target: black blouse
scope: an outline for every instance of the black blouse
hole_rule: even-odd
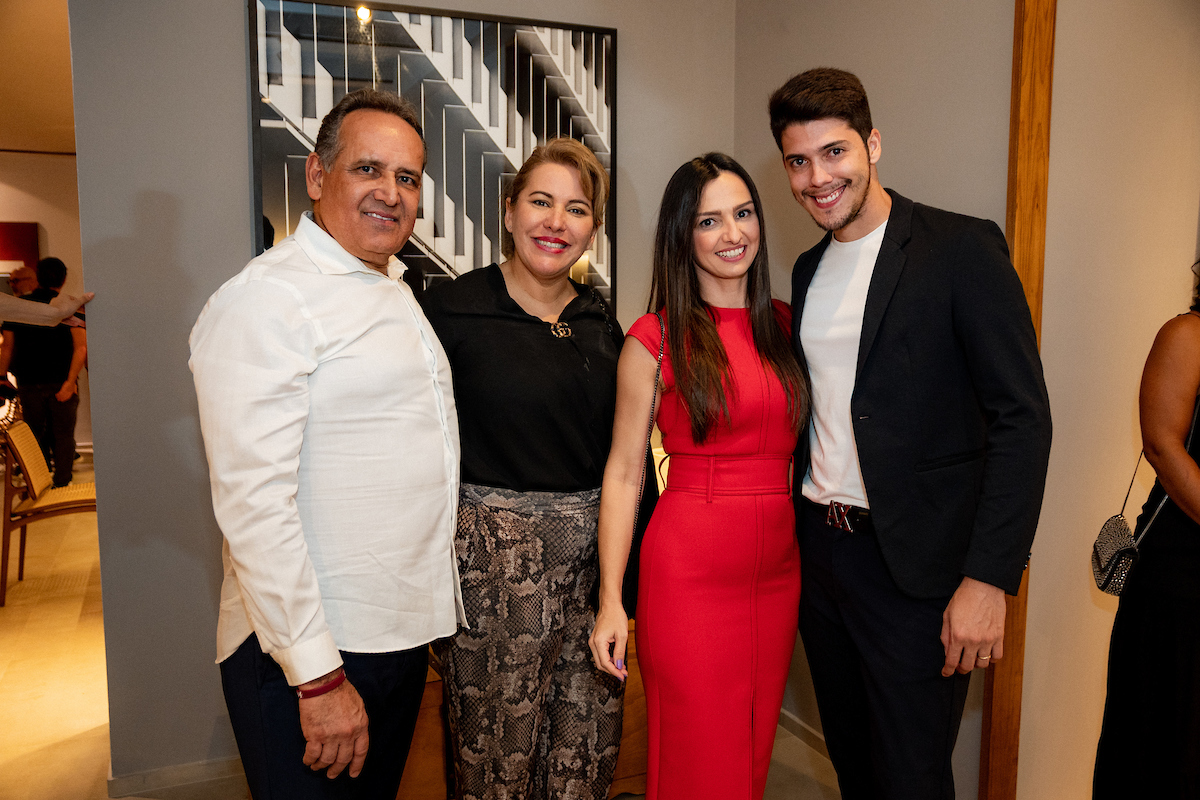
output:
[[[449,356],[460,428],[463,482],[525,491],[577,492],[600,487],[610,445],[615,407],[617,361],[623,333],[607,305],[590,288],[574,283],[578,294],[562,312],[555,327],[525,312],[509,295],[500,268],[494,264],[428,290],[424,310]]]

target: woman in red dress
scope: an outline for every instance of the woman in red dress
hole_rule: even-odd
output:
[[[642,546],[637,613],[637,648],[646,690],[649,733],[647,800],[762,797],[797,629],[800,577],[791,490],[791,458],[809,403],[807,380],[789,345],[790,310],[772,299],[760,198],[747,172],[730,157],[714,152],[684,164],[669,181],[659,214],[650,309],[661,315],[667,334],[659,386],[654,386],[660,342],[659,316],[647,313],[633,325],[619,362],[613,443],[603,479],[599,531],[601,570],[600,608],[590,644],[597,667],[623,678],[628,621],[621,605],[621,584],[629,552],[647,428],[654,396],[664,448],[670,456],[667,487],[654,512]]]

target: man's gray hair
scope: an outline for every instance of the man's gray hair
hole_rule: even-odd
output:
[[[340,129],[346,116],[356,110],[376,110],[395,115],[410,125],[422,140],[423,166],[427,163],[428,153],[417,109],[411,102],[393,93],[369,88],[363,88],[347,94],[323,119],[316,139],[315,150],[325,170],[330,170],[341,150]]]

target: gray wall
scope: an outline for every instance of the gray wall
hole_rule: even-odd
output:
[[[1014,7],[1012,0],[947,4],[941,0],[917,0],[903,4],[903,13],[887,0],[863,0],[849,14],[844,2],[812,0],[799,4],[767,0],[737,0],[735,152],[756,180],[765,205],[774,294],[790,301],[790,272],[795,256],[818,241],[822,233],[792,198],[768,121],[766,106],[770,93],[791,76],[811,67],[832,66],[854,71],[863,82],[871,102],[874,126],[881,131],[883,153],[878,170],[883,184],[921,202],[997,221],[1003,228],[1006,208],[1008,135]],[[976,797],[983,677],[977,672],[954,759],[958,797]],[[821,729],[802,646],[799,642],[783,710],[812,729]]]
[[[208,295],[248,260],[252,249],[245,4],[239,0],[165,4],[148,0],[73,0],[70,4],[83,258],[90,288],[100,295],[89,310],[97,479],[114,777],[235,756],[213,659],[220,570],[219,533],[213,520],[187,357],[187,334]],[[563,7],[528,0],[446,3],[457,11],[552,18],[618,29],[619,315],[627,326],[645,305],[649,282],[648,255],[661,190],[674,167],[701,151],[733,147],[734,7],[732,0],[711,0],[678,6],[590,0]]]
[[[1117,600],[1095,589],[1088,563],[1089,549],[1104,519],[1118,511],[1141,445],[1137,416],[1137,393],[1142,367],[1157,330],[1168,318],[1187,309],[1193,281],[1188,268],[1200,252],[1200,6],[1193,0],[1058,0],[1051,138],[1042,350],[1055,421],[1055,438],[1042,523],[1031,567],[1018,794],[1023,799],[1083,800],[1090,797],[1092,769],[1105,695],[1108,642]],[[1149,490],[1153,472],[1144,465],[1127,513],[1132,518]]]
[[[95,459],[110,701],[113,776],[235,755],[213,662],[216,612],[220,577],[219,534],[213,520],[190,375],[186,366],[188,331],[208,295],[252,255],[244,6],[240,2],[178,3],[91,0],[70,3],[82,247],[88,285],[100,298],[89,307]]]

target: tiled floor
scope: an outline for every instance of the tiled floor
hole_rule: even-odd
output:
[[[16,582],[16,542],[14,537],[7,604],[0,613],[0,800],[102,800],[107,797],[108,754],[107,695],[101,603],[99,557],[95,514],[78,514],[45,521],[30,527],[25,581]],[[837,800],[836,780],[829,762],[783,728],[779,728],[765,800]],[[241,800],[248,797],[243,779],[225,780],[160,791],[142,800]],[[77,467],[75,480],[92,480],[90,466]]]
[[[0,694],[5,722],[0,727],[0,775],[5,775],[0,794],[12,800],[104,797],[107,772],[107,695],[95,513],[61,516],[29,527],[25,580],[16,582],[18,534],[14,531],[6,607],[0,609]],[[91,480],[90,466],[83,465],[74,480]]]

